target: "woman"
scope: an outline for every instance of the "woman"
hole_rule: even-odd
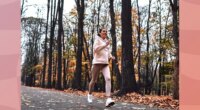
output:
[[[109,59],[116,59],[111,55],[110,50],[110,42],[107,38],[107,33],[106,29],[103,28],[99,30],[99,34],[98,35],[95,39],[93,47],[93,53],[94,57],[92,63],[92,71],[91,69],[92,78],[89,84],[89,91],[88,98],[88,102],[91,103],[93,98],[92,95],[92,90],[94,86],[94,85],[97,81],[97,79],[99,75],[100,71],[102,71],[106,84],[105,86],[106,90],[106,97],[107,95],[106,105],[104,106],[109,107],[115,104],[114,102],[115,101],[111,99],[111,79],[109,65]]]

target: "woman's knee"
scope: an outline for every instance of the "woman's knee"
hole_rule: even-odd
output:
[[[105,81],[107,82],[111,82],[111,78],[106,78]]]

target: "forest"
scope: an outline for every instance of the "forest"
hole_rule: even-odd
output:
[[[46,5],[42,8],[36,4],[34,6],[28,5],[29,0],[21,0],[21,55],[22,59],[21,66],[21,84],[27,86],[61,90],[61,91],[69,89],[84,91],[88,91],[88,85],[91,78],[91,71],[93,55],[93,45],[95,37],[98,33],[98,30],[103,27],[107,29],[108,33],[108,38],[111,40],[112,54],[116,58],[109,61],[109,66],[111,70],[111,74],[112,92],[115,92],[115,95],[121,96],[133,92],[144,95],[171,96],[175,99],[179,99],[179,0],[78,0],[74,0],[75,6],[67,14],[64,9],[66,8],[64,4],[67,4],[68,0],[46,0]],[[99,92],[105,91],[105,82],[102,74],[100,74],[97,83],[95,84],[94,91]],[[28,8],[35,7],[37,17],[30,16],[26,16]],[[145,5],[142,1],[146,1]]]

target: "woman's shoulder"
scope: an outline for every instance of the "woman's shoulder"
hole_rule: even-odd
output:
[[[97,39],[101,38],[97,35],[93,38]]]
[[[100,39],[100,37],[99,36],[95,36],[94,40],[97,41],[101,40]]]

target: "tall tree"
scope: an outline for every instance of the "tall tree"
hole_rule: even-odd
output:
[[[76,60],[77,58],[76,63],[76,68],[73,81],[72,86],[72,88],[77,89],[81,90],[79,89],[81,89],[81,80],[82,64],[82,57],[83,45],[83,41],[84,33],[83,28],[84,12],[85,6],[84,8],[85,3],[84,5],[84,0],[76,0],[77,9],[78,15],[78,48],[76,56],[77,57]]]
[[[47,53],[47,41],[48,27],[49,15],[50,1],[51,0],[47,0],[47,21],[46,25],[45,38],[44,51],[44,60],[43,71],[42,75],[43,73],[42,80],[42,86],[44,89],[45,85],[45,81],[46,67]]]
[[[149,91],[150,87],[149,89],[149,72],[150,74],[149,69],[149,35],[150,25],[149,27],[150,20],[151,14],[150,16],[151,10],[151,1],[153,0],[149,0],[148,14],[147,23],[146,31],[147,45],[146,50],[147,54],[146,55],[146,60],[145,58],[146,62],[145,66],[146,68],[146,75],[145,82],[146,80],[145,87],[145,93],[149,94],[150,89]]]
[[[112,40],[112,54],[115,58],[116,59],[112,61],[112,72],[116,74],[117,80],[117,85],[116,89],[119,89],[121,84],[121,77],[120,72],[118,66],[117,50],[116,47],[117,49],[116,40],[116,33],[115,28],[116,30],[115,15],[114,8],[113,4],[114,0],[110,0],[110,11],[111,25],[111,31],[110,29]]]
[[[54,34],[57,17],[56,10],[56,0],[55,0],[53,4],[53,0],[51,2],[51,25],[50,36],[49,51],[49,58],[48,62],[49,60],[48,67],[48,81],[47,88],[51,88],[52,86],[51,84],[52,80],[51,82],[52,78],[52,60],[53,46]]]
[[[63,88],[64,90],[67,86],[67,82],[66,78],[67,74],[66,67],[66,58],[67,60],[66,55],[65,41],[64,29],[62,29],[63,41],[62,40],[63,50]]]
[[[174,82],[173,98],[178,99],[179,99],[179,37],[178,22],[178,14],[179,8],[178,4],[179,0],[169,0],[172,11],[173,19],[173,40],[175,45],[176,51],[175,67],[174,76],[173,78]]]
[[[121,14],[122,30],[122,82],[120,90],[120,92],[118,93],[123,94],[128,92],[137,91],[138,91],[137,83],[136,83],[134,70],[133,63],[133,55],[132,38],[132,31],[131,8],[131,0],[122,0],[122,10]]]
[[[91,61],[89,51],[89,45],[87,43],[85,35],[83,39],[84,43],[84,50],[83,51],[85,62],[87,62],[85,65],[85,80],[84,87],[82,87],[86,90],[87,85],[89,85],[86,83],[90,81],[89,74],[89,70],[91,67]]]
[[[140,0],[137,0],[137,7],[138,21],[138,25],[137,29],[138,35],[137,39],[138,43],[138,80],[139,78],[138,85],[138,89],[139,89],[141,82],[141,70],[140,72],[141,64],[141,43],[140,39],[141,31],[141,25],[140,21],[141,23],[140,14],[139,2],[138,1]]]
[[[159,56],[158,61],[160,66],[159,69],[159,84],[158,91],[158,95],[161,95],[161,88],[162,74],[162,70],[161,72],[162,66],[163,66],[161,62],[162,48],[161,44],[162,36],[162,31],[161,33],[162,29],[161,19],[162,21],[161,16],[161,7],[162,9],[161,4],[161,0],[158,1],[159,9],[158,11],[159,15]]]
[[[52,62],[52,66],[53,64],[52,69],[52,74],[53,72],[52,77],[53,81],[52,82],[52,88],[56,88],[56,82],[57,76],[56,78],[57,74],[57,70],[58,66],[57,64],[58,60],[58,53],[56,52],[57,51],[53,52],[52,60],[53,58]],[[57,45],[53,47],[56,48],[52,50],[55,50],[56,50],[57,46]]]
[[[57,71],[58,69],[57,78],[57,84],[56,89],[61,90],[62,90],[61,82],[62,76],[62,43],[61,38],[62,40],[63,26],[62,22],[63,20],[62,21],[63,15],[63,10],[64,0],[59,0],[58,3],[58,34],[57,41],[58,47],[57,45],[58,49],[58,67]]]

